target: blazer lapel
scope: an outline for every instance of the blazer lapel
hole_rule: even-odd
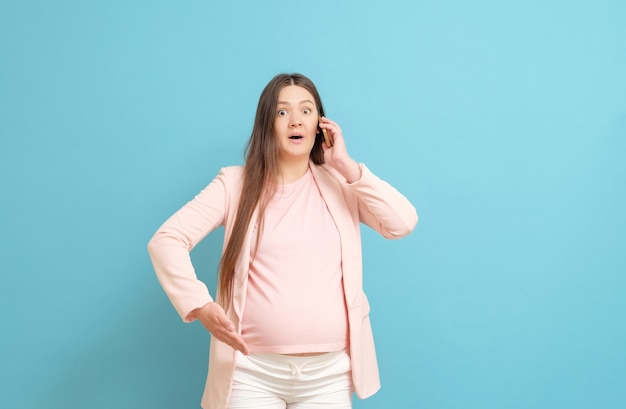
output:
[[[344,290],[347,306],[360,305],[360,290],[362,286],[362,275],[354,273],[361,271],[360,237],[358,231],[358,220],[354,220],[353,214],[358,216],[358,203],[352,203],[345,193],[340,184],[339,176],[332,175],[333,170],[326,166],[320,166],[312,164],[310,166],[320,192],[334,221],[340,236],[342,260],[342,269]],[[351,205],[356,209],[350,209]]]

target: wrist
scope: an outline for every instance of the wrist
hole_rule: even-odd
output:
[[[351,158],[347,158],[346,160],[342,161],[336,163],[335,169],[345,178],[348,183],[352,183],[358,181],[361,177],[361,169],[359,165],[356,161]]]
[[[214,302],[212,301],[208,303],[207,303],[200,307],[198,307],[194,309],[187,315],[187,319],[190,321],[192,321],[198,319],[199,312],[204,309],[212,303]]]

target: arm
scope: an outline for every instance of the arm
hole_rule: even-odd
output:
[[[349,185],[349,189],[357,195],[359,210],[359,217],[362,222],[375,230],[388,239],[395,239],[403,237],[412,232],[418,221],[418,216],[415,208],[404,195],[399,192],[392,186],[375,175],[364,165],[360,165],[362,175],[359,180]]]
[[[228,187],[226,181],[226,172],[223,168],[216,178],[201,192],[166,221],[158,230],[148,244],[148,250],[159,281],[178,313],[185,322],[197,320],[216,338],[245,354],[250,353],[247,346],[220,305],[213,301],[205,284],[197,278],[189,253],[207,234],[224,223],[228,206]]]
[[[213,300],[205,284],[197,278],[189,253],[205,236],[224,222],[227,196],[224,169],[205,189],[168,219],[157,231],[148,244],[148,249],[158,280],[178,313],[185,322],[189,322],[193,320],[189,315],[192,310],[202,307]]]
[[[418,220],[417,212],[407,198],[386,182],[376,176],[364,165],[360,165],[349,156],[341,130],[337,123],[324,117],[320,122],[320,127],[325,128],[333,140],[333,146],[329,147],[323,143],[325,162],[345,179],[346,184],[344,188],[357,196],[360,221],[372,228],[388,239],[399,238],[408,235],[414,228]]]

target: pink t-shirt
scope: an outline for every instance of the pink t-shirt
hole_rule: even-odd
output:
[[[347,348],[348,338],[347,316],[342,281],[341,258],[341,246],[338,231],[313,178],[310,170],[302,178],[292,183],[281,185],[267,208],[264,225],[256,255],[250,267],[242,330],[242,335],[252,352],[289,354],[296,353],[337,351]],[[257,243],[253,242],[251,248],[253,253]],[[256,239],[256,230],[252,237]]]

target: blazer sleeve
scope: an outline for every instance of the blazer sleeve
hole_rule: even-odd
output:
[[[148,243],[148,251],[159,282],[178,313],[185,322],[192,321],[188,316],[191,311],[213,301],[206,285],[198,279],[191,261],[190,252],[205,236],[224,223],[228,198],[227,169],[222,169],[209,185],[168,219],[157,231]]]
[[[372,173],[364,164],[360,164],[362,174],[360,179],[348,185],[348,189],[357,195],[360,221],[373,229],[388,239],[397,239],[405,236],[412,232],[418,221],[418,216],[415,208],[408,199],[392,186]]]

